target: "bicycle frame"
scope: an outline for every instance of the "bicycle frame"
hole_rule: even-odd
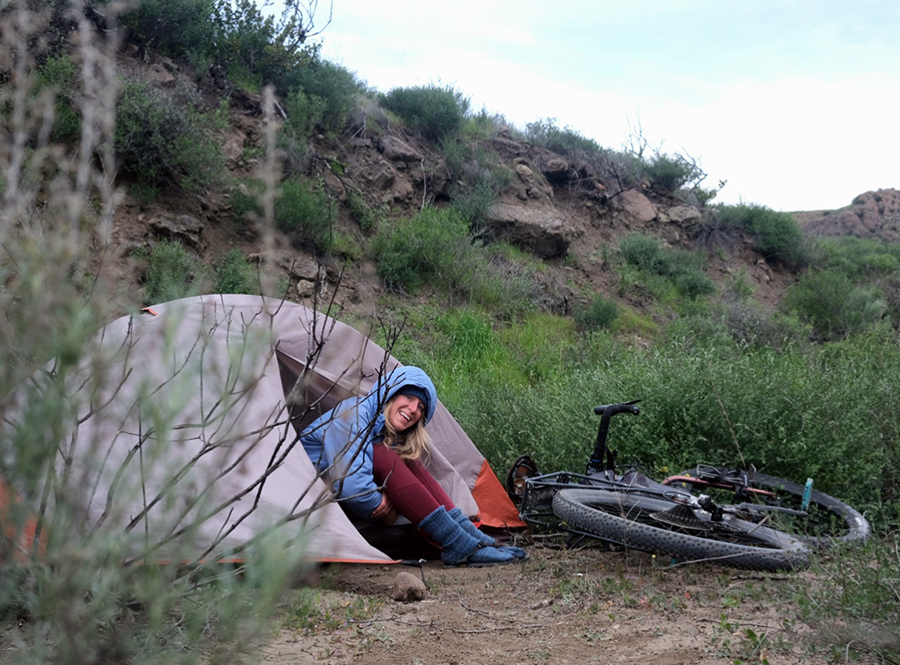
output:
[[[557,491],[573,487],[629,493],[633,492],[691,504],[696,508],[698,500],[703,504],[701,509],[711,512],[715,521],[719,521],[723,512],[739,511],[751,506],[758,511],[783,512],[787,514],[802,515],[806,513],[771,504],[777,499],[775,492],[750,486],[749,482],[756,471],[752,466],[750,472],[720,469],[698,464],[698,476],[681,474],[670,476],[658,483],[633,467],[618,475],[614,464],[618,453],[609,448],[607,442],[611,417],[621,413],[639,414],[638,399],[630,402],[597,406],[593,411],[601,416],[596,440],[584,474],[563,471],[526,478],[519,515],[525,522],[542,527],[553,527],[556,521],[552,509],[553,497]],[[707,495],[695,496],[689,490],[676,485],[682,483],[694,488],[707,488],[733,492],[734,500],[725,506],[716,505]],[[754,495],[767,501],[767,506],[743,503],[743,498]],[[566,531],[584,536],[597,537],[593,534],[562,527]]]

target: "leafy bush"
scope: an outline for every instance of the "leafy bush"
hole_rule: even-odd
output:
[[[316,183],[295,179],[288,179],[281,184],[281,192],[274,204],[274,221],[277,228],[289,235],[294,246],[307,246],[322,256],[330,251],[333,241],[334,212],[331,200],[322,183]]]
[[[580,158],[589,161],[593,157],[605,152],[597,142],[584,136],[579,132],[569,127],[559,128],[555,119],[544,119],[526,124],[525,138],[535,145],[562,155]]]
[[[788,314],[765,311],[762,306],[747,298],[745,299],[726,299],[722,306],[722,321],[728,334],[734,341],[758,348],[767,346],[777,350],[789,345],[801,342],[809,336],[809,329]]]
[[[42,65],[38,74],[38,90],[45,89],[50,89],[54,95],[56,116],[50,140],[74,146],[80,138],[81,130],[81,115],[76,102],[71,96],[73,91],[77,90],[77,72],[75,64],[68,55],[48,58]]]
[[[586,304],[577,304],[573,311],[573,317],[580,327],[585,330],[610,329],[619,315],[619,308],[615,303],[600,295],[596,295]]]
[[[881,320],[887,311],[887,305],[880,291],[876,287],[856,286],[842,273],[834,270],[810,271],[786,291],[781,305],[784,311],[795,312],[800,319],[810,324],[820,339],[825,340],[841,339],[851,334],[861,332],[867,327]]]
[[[240,250],[232,249],[227,255],[214,264],[215,275],[212,292],[218,294],[259,294],[259,281],[255,270],[247,261]]]
[[[873,239],[863,239],[849,236],[835,238],[829,237],[819,239],[816,245],[816,250],[821,257],[817,263],[826,269],[837,271],[851,278],[877,278],[891,275],[900,271],[900,246],[894,243]]]
[[[472,141],[480,141],[485,142],[494,139],[503,128],[507,131],[513,130],[502,115],[489,112],[484,106],[479,112],[468,114],[463,124],[462,135],[465,140]]]
[[[123,14],[120,20],[128,31],[130,41],[155,49],[169,56],[197,62],[209,56],[216,41],[215,26],[213,19],[216,0],[142,0]]]
[[[302,66],[295,67],[286,73],[284,82],[285,94],[296,94],[301,93],[307,96],[312,106],[321,105],[321,118],[318,123],[321,131],[328,133],[342,133],[346,127],[358,96],[364,92],[364,85],[358,81],[353,73],[341,66],[323,59],[316,53],[310,55],[309,60]]]
[[[257,216],[261,216],[263,212],[262,197],[264,193],[264,182],[256,179],[238,181],[230,193],[231,207],[231,216],[236,222],[243,223],[250,221]]]
[[[361,193],[359,193],[354,190],[348,190],[346,201],[351,216],[357,223],[363,232],[368,233],[377,229],[385,220],[385,213],[383,209],[369,204]]]
[[[722,222],[745,229],[753,235],[756,248],[768,258],[779,261],[789,267],[800,268],[808,263],[809,249],[799,226],[793,216],[788,213],[776,212],[764,206],[741,204],[732,206],[724,205],[717,207],[715,213]]]
[[[699,253],[677,248],[664,247],[661,240],[655,237],[639,233],[624,237],[619,244],[619,250],[624,260],[650,276],[660,276],[670,283],[681,296],[691,300],[715,293],[715,284],[703,273],[703,259]]]
[[[694,160],[682,153],[670,154],[657,152],[646,165],[644,172],[653,187],[659,191],[671,193],[697,185],[704,179],[706,175]]]
[[[144,300],[147,305],[166,302],[197,294],[200,286],[201,266],[195,257],[189,255],[181,243],[174,241],[164,241],[157,244],[150,253],[144,285]]]
[[[284,128],[293,132],[297,138],[303,140],[308,139],[322,122],[327,108],[327,101],[315,95],[310,95],[302,90],[295,90],[287,97],[285,104],[288,117]]]
[[[404,120],[409,126],[421,132],[426,139],[437,142],[458,135],[469,110],[469,101],[463,94],[449,86],[445,87],[430,84],[425,86],[395,88],[380,97],[381,104]]]
[[[425,208],[413,218],[382,227],[373,240],[372,253],[378,263],[378,272],[387,287],[394,290],[416,293],[427,285],[467,303],[478,303],[493,310],[498,318],[511,318],[534,309],[538,296],[532,270],[526,265],[504,256],[503,248],[485,248],[470,241],[467,222],[452,208],[437,209]]]
[[[443,142],[441,147],[452,183],[450,195],[452,205],[469,223],[472,230],[477,233],[483,226],[490,208],[496,201],[500,193],[512,182],[513,174],[501,161],[496,151],[479,145],[456,139],[448,139]]]
[[[372,251],[378,263],[378,271],[387,288],[414,293],[427,283],[439,280],[452,283],[454,276],[458,281],[461,270],[465,270],[463,257],[467,254],[467,239],[468,225],[457,212],[425,208],[413,218],[401,221],[390,227],[382,229],[373,240]]]
[[[625,236],[619,243],[619,250],[626,262],[650,273],[665,274],[669,273],[669,262],[661,241],[656,237],[640,233]]]
[[[131,81],[126,84],[118,103],[115,142],[116,152],[120,160],[122,172],[132,175],[146,185],[179,184],[195,192],[223,181],[225,170],[225,163],[216,134],[224,126],[226,109],[222,107],[213,112],[205,114],[177,104],[154,88],[143,82]]]

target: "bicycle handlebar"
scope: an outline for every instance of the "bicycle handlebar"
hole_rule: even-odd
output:
[[[624,403],[604,405],[594,407],[595,414],[600,415],[605,415],[608,413],[609,416],[624,412],[628,412],[638,416],[639,411],[639,407],[635,406],[641,400],[635,400],[630,402]]]

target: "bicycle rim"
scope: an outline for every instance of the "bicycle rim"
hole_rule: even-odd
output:
[[[623,545],[629,548],[675,557],[680,563],[707,562],[735,568],[765,571],[798,569],[807,566],[807,546],[803,541],[787,533],[727,515],[721,523],[712,523],[708,517],[686,517],[681,505],[663,499],[595,489],[565,489],[558,491],[553,500],[553,513],[571,527]]]

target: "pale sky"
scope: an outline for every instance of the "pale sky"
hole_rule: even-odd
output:
[[[458,0],[438,3],[425,0],[333,0],[333,20],[320,37],[323,57],[350,70],[370,87],[386,93],[391,88],[431,84],[450,85],[470,99],[472,109],[499,114],[521,130],[530,122],[547,118],[597,141],[603,147],[621,149],[638,126],[651,147],[691,154],[708,174],[705,186],[728,180],[716,201],[754,203],[785,211],[840,208],[864,191],[900,186],[900,2],[889,0],[621,0]],[[322,24],[329,0],[320,0],[318,23]]]

